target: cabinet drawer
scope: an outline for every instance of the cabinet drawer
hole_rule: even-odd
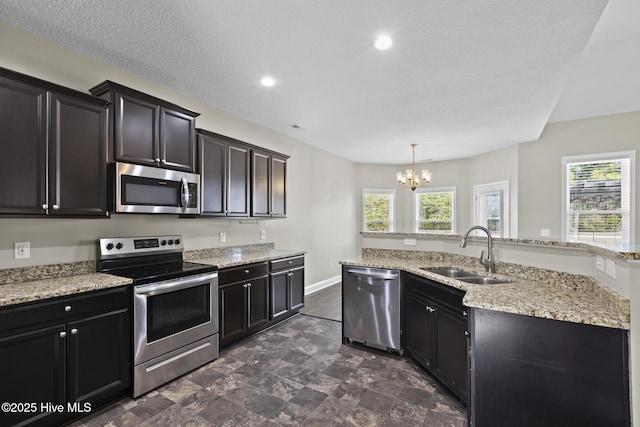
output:
[[[0,334],[7,332],[55,322],[64,323],[78,319],[129,307],[130,303],[130,286],[125,286],[111,289],[89,292],[76,295],[48,299],[36,302],[17,305],[0,310]]]
[[[261,263],[257,263],[245,265],[237,267],[220,269],[219,274],[219,285],[221,286],[227,284],[238,282],[254,278],[260,276],[268,274],[268,262],[263,262]]]
[[[422,277],[410,275],[407,284],[407,291],[427,298],[457,312],[464,310],[462,300],[464,296],[464,291],[459,290]]]
[[[301,266],[304,266],[304,256],[295,257],[270,261],[270,267],[272,272],[280,270],[293,268]]]

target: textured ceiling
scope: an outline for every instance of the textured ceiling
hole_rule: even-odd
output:
[[[417,143],[417,159],[439,160],[468,157],[516,143],[536,140],[540,136],[605,7],[606,0],[473,1],[303,0],[135,0],[2,0],[1,20],[196,98],[218,108],[359,163],[406,164],[410,158],[410,143]],[[383,32],[392,35],[394,44],[390,50],[378,51],[372,46],[375,36]],[[265,73],[276,78],[276,87],[264,88],[258,82]],[[558,110],[557,121],[572,114]],[[292,129],[294,123],[303,129]]]

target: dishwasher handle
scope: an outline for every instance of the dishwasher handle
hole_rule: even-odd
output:
[[[356,276],[365,277],[384,280],[393,280],[398,278],[398,273],[376,273],[366,272],[358,270],[347,270],[346,273]]]

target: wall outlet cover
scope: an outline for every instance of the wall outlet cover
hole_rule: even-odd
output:
[[[409,246],[415,246],[416,244],[416,239],[412,238],[405,238],[404,241],[404,245]]]
[[[14,258],[17,259],[25,259],[30,258],[30,242],[15,242],[14,245]]]
[[[219,233],[219,239],[220,243],[222,243],[226,242],[226,234],[224,232],[220,232],[222,233]]]
[[[540,235],[544,237],[549,237],[550,235],[550,229],[548,228],[541,228],[540,231]]]
[[[602,256],[596,256],[595,265],[596,265],[596,269],[602,272],[604,271],[604,260]]]
[[[266,240],[266,230],[260,230],[260,239],[264,240],[265,238]]]

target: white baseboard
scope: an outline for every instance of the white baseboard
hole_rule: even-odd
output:
[[[305,295],[309,295],[316,292],[335,284],[341,282],[342,278],[341,275],[337,275],[328,279],[309,285],[305,286]]]

